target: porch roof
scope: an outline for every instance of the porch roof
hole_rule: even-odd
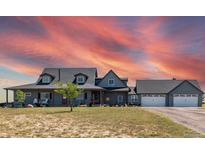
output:
[[[129,87],[125,87],[127,88],[123,88],[113,89],[109,91],[117,92],[124,91],[128,92],[129,91]]]
[[[3,89],[10,90],[25,90],[32,89],[30,90],[41,89],[48,89],[52,90],[54,89],[58,89],[61,87],[57,87],[59,86],[53,84],[49,85],[38,85],[35,83],[31,83],[33,84],[28,84],[17,86],[16,86],[5,88]],[[97,90],[101,90],[105,89],[91,84],[85,84],[83,85],[78,85],[80,89],[84,89]]]

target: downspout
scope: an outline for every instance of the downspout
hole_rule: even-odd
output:
[[[61,71],[59,67],[58,72],[58,81],[60,81],[61,77]]]

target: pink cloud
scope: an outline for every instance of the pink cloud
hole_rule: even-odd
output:
[[[169,78],[174,77],[187,79],[188,78],[198,79],[200,81],[205,81],[204,77],[205,73],[202,69],[204,66],[203,58],[199,56],[180,54],[181,53],[179,46],[178,39],[173,39],[167,36],[161,35],[161,28],[169,19],[165,17],[157,18],[151,21],[146,17],[140,18],[135,30],[139,35],[137,36],[124,29],[115,26],[118,21],[114,18],[110,18],[102,20],[94,17],[37,17],[36,20],[43,28],[45,32],[44,36],[14,31],[7,33],[1,33],[0,38],[0,48],[2,52],[0,54],[1,59],[0,65],[21,73],[32,75],[35,75],[40,73],[43,67],[56,67],[60,66],[67,67],[90,67],[90,66],[99,68],[102,76],[109,70],[112,69],[118,73],[121,77],[128,77],[132,84],[134,83],[136,79],[149,78],[159,76]],[[145,54],[148,57],[145,59],[138,59],[129,55],[128,52]],[[31,21],[26,18],[18,18],[19,22],[22,22],[31,24]],[[155,68],[159,71],[157,72],[148,69],[147,65]],[[185,36],[188,31],[186,30],[178,35]]]

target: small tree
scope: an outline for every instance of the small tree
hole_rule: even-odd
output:
[[[18,103],[22,103],[23,104],[25,100],[25,96],[26,97],[24,92],[20,90],[17,90],[16,93],[16,99]]]
[[[58,82],[57,85],[59,89],[55,90],[55,92],[61,94],[63,97],[67,98],[70,104],[70,110],[72,113],[73,109],[73,99],[79,97],[82,92],[83,91],[79,89],[75,84],[68,82],[65,84],[64,84],[60,82]]]

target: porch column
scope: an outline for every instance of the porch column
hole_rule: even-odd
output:
[[[6,89],[6,103],[8,106],[8,89]]]
[[[100,106],[103,105],[103,95],[101,89],[100,92]]]

